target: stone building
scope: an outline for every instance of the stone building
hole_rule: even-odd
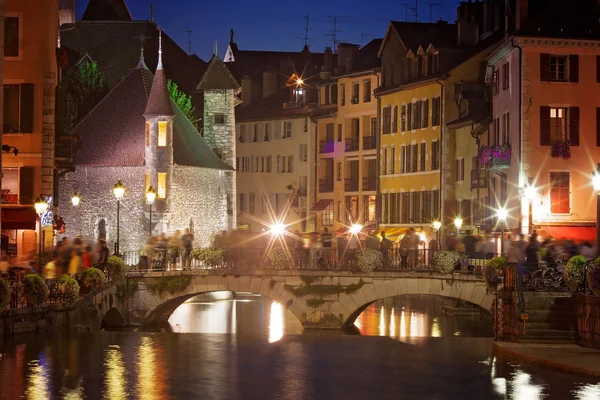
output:
[[[120,180],[125,187],[125,194],[120,204],[120,251],[138,251],[151,234],[170,233],[190,227],[194,234],[196,246],[208,246],[214,233],[236,226],[233,212],[235,194],[235,178],[232,160],[235,155],[234,128],[234,112],[236,83],[218,56],[214,56],[197,87],[205,91],[206,104],[204,104],[206,141],[168,95],[166,73],[162,63],[162,48],[159,44],[157,69],[154,77],[144,62],[143,53],[138,64],[98,105],[75,129],[73,134],[82,137],[83,150],[76,158],[76,171],[67,175],[61,182],[59,205],[69,236],[81,236],[85,240],[105,238],[111,247],[117,240],[117,202],[111,189]],[[152,185],[158,193],[152,208],[152,226],[150,226],[150,211],[145,199],[145,191]],[[78,208],[70,204],[71,186],[77,187],[82,200]]]

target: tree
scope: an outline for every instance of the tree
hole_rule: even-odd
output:
[[[187,94],[180,90],[177,84],[171,80],[167,81],[169,94],[171,98],[178,107],[196,128],[199,120],[195,116],[195,109],[192,104],[192,100],[191,96]]]

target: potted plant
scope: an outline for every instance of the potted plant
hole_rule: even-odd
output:
[[[436,251],[433,257],[434,265],[434,269],[438,272],[448,274],[452,273],[459,264],[461,260],[461,254],[455,251],[444,250]]]
[[[111,278],[111,280],[117,283],[121,282],[125,276],[127,270],[127,266],[121,257],[116,256],[112,255],[107,261],[107,269],[108,273]]]
[[[552,143],[551,150],[551,156],[554,158],[561,158],[566,159],[564,160],[570,159],[571,154],[570,149],[570,142],[568,141],[556,141]]]
[[[383,263],[381,252],[373,249],[359,249],[356,254],[356,262],[359,269],[363,272],[370,272],[376,269],[381,267]]]
[[[4,310],[5,307],[9,304],[10,300],[10,288],[9,283],[2,279],[0,279],[0,311]]]
[[[567,263],[564,273],[564,279],[567,286],[571,291],[577,291],[581,286],[583,282],[584,277],[584,273],[586,266],[587,260],[582,255],[578,255],[572,257]]]
[[[106,280],[105,275],[102,271],[96,268],[88,268],[81,273],[79,282],[80,288],[80,294],[84,295],[90,292],[95,292],[98,288],[102,286]]]
[[[478,154],[479,162],[479,163],[483,165],[487,165],[492,159],[492,147],[490,146],[482,146],[479,151],[479,156]]]
[[[497,290],[498,285],[501,281],[504,273],[504,269],[507,265],[507,260],[503,257],[496,257],[492,259],[484,266],[483,271],[484,278],[486,282],[488,290],[493,291]]]
[[[591,291],[594,295],[600,295],[600,256],[592,262],[587,271],[586,279],[587,279],[588,286]]]
[[[192,257],[207,266],[219,266],[223,263],[224,257],[224,253],[223,249],[212,247],[208,248],[196,249],[192,251]]]
[[[30,306],[40,305],[43,304],[46,299],[48,292],[48,288],[43,278],[36,274],[28,274],[23,278],[22,282],[25,296],[27,300],[27,304]]]
[[[268,257],[271,263],[271,266],[275,269],[289,269],[291,266],[291,259],[288,255],[281,247],[275,247],[269,251]]]
[[[66,305],[70,305],[74,303],[79,297],[80,288],[79,285],[75,279],[67,275],[64,275],[59,279],[58,284],[59,294]]]

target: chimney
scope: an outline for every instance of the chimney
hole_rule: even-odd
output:
[[[462,21],[457,21],[458,35],[458,45],[473,45],[478,42],[479,34],[479,28],[478,24],[474,22]]]
[[[332,62],[333,58],[332,51],[331,47],[326,47],[324,53],[324,66],[323,70],[329,72],[331,72],[333,67]]]
[[[252,96],[251,87],[252,89],[252,79],[247,76],[245,76],[241,79],[242,101],[242,107],[246,107],[250,105],[251,104]]]
[[[519,30],[525,25],[528,20],[528,0],[516,0],[515,21],[515,30]]]
[[[277,91],[278,83],[278,75],[277,71],[270,70],[263,72],[263,90],[262,97],[265,98],[273,94]]]
[[[354,44],[348,43],[341,43],[338,45],[337,58],[337,67],[344,70],[346,67],[346,60],[352,56],[357,51],[359,46]]]
[[[65,24],[74,24],[76,20],[75,15],[75,0],[60,0],[59,5],[59,26]]]
[[[351,71],[352,71],[353,67],[353,55],[350,55],[345,61],[345,70],[347,73]]]
[[[482,3],[477,2],[473,4],[470,0],[469,3],[461,2],[457,8],[457,14],[458,42],[459,45],[471,45],[477,43],[479,36],[479,27],[478,23],[484,18]]]

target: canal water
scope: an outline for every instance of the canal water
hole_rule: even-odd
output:
[[[475,309],[438,298],[420,297],[396,297],[377,302],[367,308],[356,320],[354,334],[342,334],[326,331],[303,331],[299,322],[280,305],[258,296],[240,295],[234,300],[211,300],[196,298],[177,309],[166,326],[156,328],[157,332],[101,332],[72,335],[24,336],[8,341],[0,341],[0,399],[254,399],[258,400],[327,399],[576,399],[600,399],[600,384],[597,380],[509,362],[495,356],[492,351],[491,318]]]

